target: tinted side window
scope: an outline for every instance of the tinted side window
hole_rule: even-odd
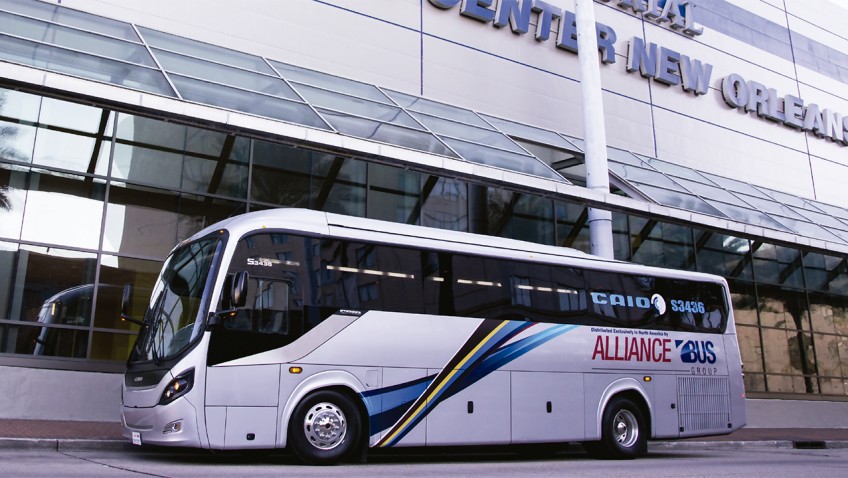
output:
[[[320,256],[320,293],[317,298],[321,305],[341,309],[368,310],[372,309],[401,312],[418,313],[423,312],[422,261],[427,254],[421,251],[379,244],[371,244],[333,239],[325,239],[321,241]]]

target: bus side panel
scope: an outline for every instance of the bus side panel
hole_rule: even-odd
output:
[[[652,434],[653,438],[679,438],[678,395],[678,375],[660,374],[652,374],[654,409],[654,414],[652,417]]]
[[[507,444],[510,440],[510,372],[496,371],[475,382],[472,385],[439,403],[427,417],[427,445],[454,445]],[[437,374],[441,370],[430,370],[430,374]]]
[[[583,420],[584,410],[583,375],[576,373],[533,372],[512,372],[511,382],[512,414],[512,443],[551,442],[559,442],[571,440],[582,440],[584,436]]]
[[[741,366],[741,357],[738,346],[737,336],[734,334],[726,334],[724,339],[728,368],[730,397],[731,419],[732,431],[744,427],[747,423],[745,397],[744,378]]]
[[[395,417],[400,418],[400,411],[406,411],[419,395],[419,390],[423,390],[429,382],[422,382],[427,376],[427,369],[399,368],[385,368],[383,372],[384,384],[387,388],[397,387],[403,384],[415,384],[406,387],[393,389],[390,393],[381,394],[380,413],[373,416],[371,430],[372,435],[371,444],[375,444],[385,436],[386,432],[395,422]],[[426,446],[427,430],[427,416],[422,421],[404,436],[395,446]],[[378,417],[386,417],[380,421]]]

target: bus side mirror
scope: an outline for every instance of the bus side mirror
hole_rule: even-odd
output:
[[[132,300],[133,287],[131,283],[127,283],[124,287],[122,293],[120,311],[120,316],[122,320],[139,325],[143,325],[144,324],[140,321],[131,317],[129,314],[130,305]]]
[[[236,273],[234,277],[233,277],[231,293],[230,295],[231,299],[231,306],[234,308],[244,307],[247,297],[248,280],[249,276],[247,271],[241,271]]]
[[[229,307],[229,309],[220,311],[216,313],[210,313],[207,324],[210,328],[214,328],[219,325],[222,321],[231,316],[235,316],[238,308],[244,307],[247,299],[249,274],[245,271],[241,271],[234,274],[230,284],[228,303],[223,303],[224,307]]]

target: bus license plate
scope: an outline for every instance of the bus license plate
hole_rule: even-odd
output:
[[[132,444],[135,445],[141,445],[141,436],[140,432],[132,432]]]

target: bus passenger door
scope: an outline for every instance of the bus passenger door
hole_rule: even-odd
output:
[[[229,449],[274,448],[277,436],[277,416],[279,397],[280,364],[263,359],[259,354],[285,346],[301,334],[302,314],[299,307],[291,307],[290,297],[291,281],[253,277],[249,279],[246,304],[234,314],[221,319],[212,332],[207,360],[206,416],[208,437],[212,448]]]

